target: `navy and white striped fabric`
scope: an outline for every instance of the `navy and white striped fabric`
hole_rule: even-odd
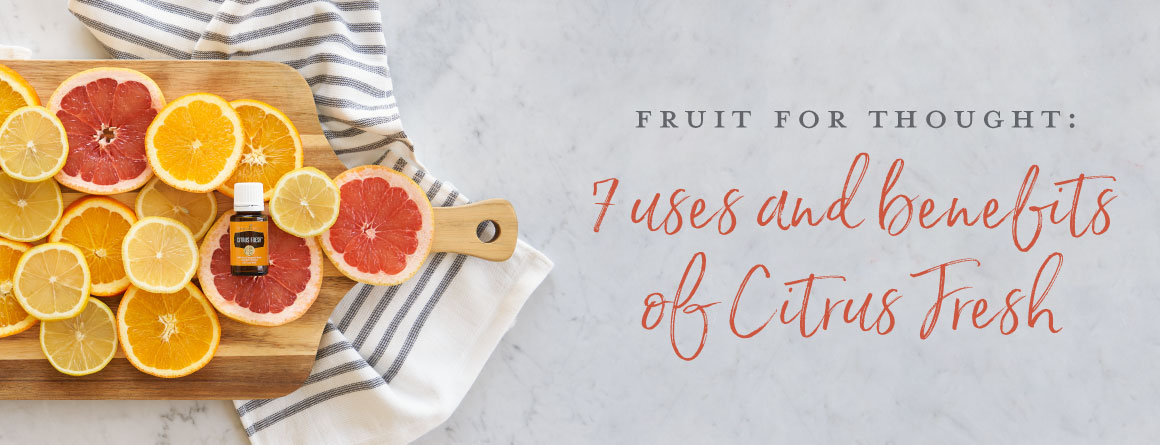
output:
[[[338,306],[324,332],[311,376],[300,390],[280,399],[236,401],[235,405],[252,443],[397,443],[410,441],[441,423],[458,404],[525,300],[551,269],[551,261],[521,241],[512,259],[498,264],[454,254],[433,254],[412,280],[395,287],[355,286]],[[434,178],[417,162],[412,145],[403,131],[391,81],[378,1],[259,0],[70,0],[69,8],[116,59],[248,59],[278,61],[296,68],[311,86],[325,135],[346,165],[384,164],[413,177],[436,206],[462,205],[469,201],[448,184]]]

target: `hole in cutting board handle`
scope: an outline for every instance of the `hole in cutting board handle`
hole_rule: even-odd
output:
[[[518,221],[511,203],[502,199],[490,199],[459,206],[433,208],[434,216],[434,238],[431,251],[460,253],[492,261],[504,261],[511,257],[516,247],[518,235]]]
[[[476,231],[477,237],[482,243],[491,243],[500,237],[501,231],[502,229],[497,222],[491,219],[480,222]]]

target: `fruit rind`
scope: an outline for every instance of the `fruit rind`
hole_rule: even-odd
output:
[[[83,311],[90,297],[91,277],[86,260],[79,248],[65,243],[54,243],[50,242],[33,247],[24,253],[21,257],[14,272],[13,289],[14,294],[26,312],[42,321],[50,321],[61,320],[75,317]],[[24,275],[23,271],[30,259],[44,251],[58,249],[68,251],[76,257],[83,272],[82,298],[76,306],[67,311],[51,314],[42,312],[30,307],[20,290],[20,280]]]
[[[39,240],[48,236],[59,222],[63,212],[63,200],[59,185],[54,181],[43,181],[36,183],[27,183],[11,177],[4,173],[0,172],[0,183],[7,180],[15,181],[20,184],[30,184],[39,187],[45,186],[49,187],[53,190],[56,204],[56,214],[54,218],[45,230],[25,236],[18,235],[13,233],[6,233],[0,232],[0,236],[4,237],[11,240],[23,242],[31,242]],[[10,218],[10,215],[5,216]]]
[[[80,376],[91,375],[104,369],[111,361],[114,357],[118,346],[118,339],[116,334],[112,337],[113,345],[112,352],[106,357],[100,365],[90,369],[79,372],[63,368],[55,362],[49,354],[44,344],[46,331],[52,321],[46,323],[42,323],[39,336],[42,349],[51,365],[58,371],[64,374],[72,376]],[[111,309],[104,303],[92,297],[86,297],[87,305],[94,305],[99,308],[109,316],[111,322],[115,327],[116,323],[115,317]]]
[[[282,176],[274,187],[270,200],[270,208],[271,216],[275,223],[281,229],[293,235],[304,238],[317,236],[323,233],[331,227],[337,220],[339,213],[340,200],[341,194],[337,186],[331,178],[323,172],[313,167],[303,167],[294,170]],[[307,232],[297,232],[287,226],[282,224],[280,214],[275,207],[275,197],[285,184],[296,175],[308,175],[323,178],[335,195],[336,208],[328,222],[319,228],[315,230]]]
[[[220,321],[214,308],[208,301],[205,295],[193,283],[187,283],[183,289],[187,290],[193,299],[198,301],[211,319],[214,326],[210,347],[207,354],[196,362],[180,370],[168,370],[156,368],[143,364],[134,352],[132,344],[128,340],[128,326],[125,321],[128,305],[142,289],[131,287],[127,290],[119,305],[117,313],[117,336],[127,359],[135,368],[144,373],[161,378],[178,378],[190,375],[204,368],[214,357],[220,345],[221,333]]]
[[[366,284],[385,286],[392,286],[405,282],[417,273],[430,253],[431,240],[434,234],[434,220],[433,209],[422,188],[409,177],[391,168],[379,165],[367,165],[350,169],[338,175],[334,180],[339,189],[348,181],[370,177],[388,175],[396,175],[412,187],[412,192],[418,192],[415,196],[422,197],[414,199],[421,200],[418,204],[419,210],[425,213],[425,220],[431,223],[431,232],[425,241],[426,247],[421,244],[415,254],[414,262],[409,265],[407,270],[386,278],[379,278],[377,274],[363,273],[342,260],[343,255],[336,252],[328,239],[329,229],[318,236],[320,245],[327,258],[343,275],[355,281]],[[422,254],[418,255],[421,250]]]

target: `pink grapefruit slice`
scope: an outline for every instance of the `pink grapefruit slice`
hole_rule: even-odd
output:
[[[369,165],[346,170],[333,180],[340,190],[340,206],[338,218],[332,227],[318,236],[322,249],[340,271],[353,280],[374,285],[395,285],[405,281],[415,274],[430,251],[434,230],[433,213],[430,202],[421,188],[408,177],[388,167],[376,165]]]
[[[231,275],[229,260],[229,218],[234,214],[231,210],[221,216],[207,234],[200,249],[201,259],[198,278],[205,295],[218,311],[230,318],[248,324],[262,326],[278,326],[294,321],[303,315],[316,299],[320,291],[322,282],[322,255],[315,240],[311,238],[298,238],[283,231],[274,224],[269,224],[268,242],[269,270],[267,275],[255,277]]]
[[[68,136],[69,152],[65,165],[56,176],[58,182],[72,189],[92,194],[112,194],[130,191],[142,186],[153,174],[146,155],[145,134],[153,119],[166,103],[158,85],[146,75],[131,69],[105,67],[86,70],[69,77],[54,91],[48,103],[49,110],[61,120]]]

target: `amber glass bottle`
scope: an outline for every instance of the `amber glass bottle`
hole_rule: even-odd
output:
[[[269,265],[268,256],[269,243],[268,232],[268,216],[264,214],[263,187],[262,183],[235,183],[234,188],[234,207],[235,213],[230,219],[230,258],[231,274],[243,276],[261,276],[267,274]]]

